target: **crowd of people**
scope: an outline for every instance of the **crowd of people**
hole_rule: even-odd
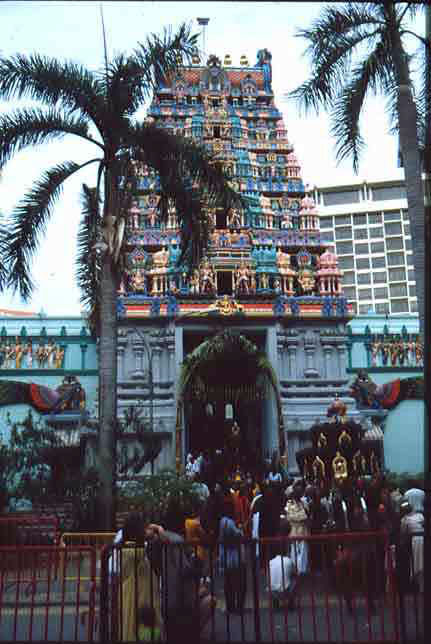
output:
[[[397,544],[396,567],[400,584],[421,584],[423,565],[423,538],[419,533],[423,531],[424,493],[417,482],[411,481],[406,490],[393,489],[380,475],[368,480],[345,481],[344,486],[320,487],[302,479],[290,480],[274,461],[261,476],[234,471],[228,479],[215,481],[204,454],[187,459],[186,473],[200,490],[190,516],[185,517],[181,534],[170,531],[171,526],[148,525],[144,518],[127,523],[117,541],[131,540],[164,544],[192,544],[191,550],[162,562],[155,548],[142,550],[142,574],[147,580],[147,586],[139,600],[130,597],[133,585],[122,575],[123,606],[145,606],[147,610],[138,615],[126,613],[123,620],[129,630],[123,633],[123,640],[136,628],[143,634],[165,629],[166,633],[183,633],[185,638],[198,627],[203,629],[217,603],[213,593],[215,577],[223,575],[226,612],[240,614],[244,612],[249,565],[256,566],[275,607],[285,603],[287,609],[295,609],[299,590],[310,571],[328,572],[332,574],[349,610],[353,610],[352,599],[355,571],[365,572],[368,599],[371,611],[377,593],[385,589],[387,569],[387,541],[375,542],[358,539],[329,547],[324,535],[329,532],[344,533],[363,531],[383,533],[390,543]],[[160,590],[152,610],[148,610],[149,585]],[[308,536],[322,534],[322,540],[309,541]]]

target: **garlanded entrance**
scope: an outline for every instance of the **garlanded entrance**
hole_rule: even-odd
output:
[[[255,404],[266,399],[271,389],[274,391],[277,409],[279,442],[280,453],[284,453],[285,447],[281,402],[275,372],[265,353],[243,335],[228,329],[221,332],[203,342],[183,360],[179,384],[176,431],[176,459],[177,471],[181,470],[183,462],[182,443],[182,417],[185,405],[198,401],[204,406],[211,405],[230,405],[235,409],[241,404]]]

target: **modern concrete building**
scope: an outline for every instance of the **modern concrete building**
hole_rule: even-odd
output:
[[[320,213],[320,225],[322,238],[333,243],[339,258],[339,265],[343,272],[343,291],[356,313],[365,314],[372,312],[379,314],[405,314],[418,312],[412,250],[405,185],[403,180],[356,182],[351,184],[318,186],[314,188],[314,197]]]

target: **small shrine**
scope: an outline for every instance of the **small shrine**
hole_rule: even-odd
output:
[[[308,482],[326,490],[336,487],[341,488],[348,483],[351,488],[360,477],[378,477],[383,470],[382,453],[382,436],[365,428],[361,424],[346,417],[347,407],[337,396],[327,410],[328,421],[314,423],[308,433],[312,445],[297,452],[296,457],[301,474]]]

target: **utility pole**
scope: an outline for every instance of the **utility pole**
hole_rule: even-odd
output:
[[[424,578],[426,586],[424,596],[427,597],[426,590],[431,588],[431,457],[430,453],[431,445],[431,415],[430,411],[431,405],[431,7],[428,3],[425,8],[426,27],[425,32],[426,45],[425,96],[425,134],[423,166],[424,174],[425,246],[425,301],[424,312],[425,316],[424,327],[424,455],[425,499],[425,529],[424,548],[425,552],[424,563]],[[431,613],[424,608],[424,632],[430,632],[431,626]]]

